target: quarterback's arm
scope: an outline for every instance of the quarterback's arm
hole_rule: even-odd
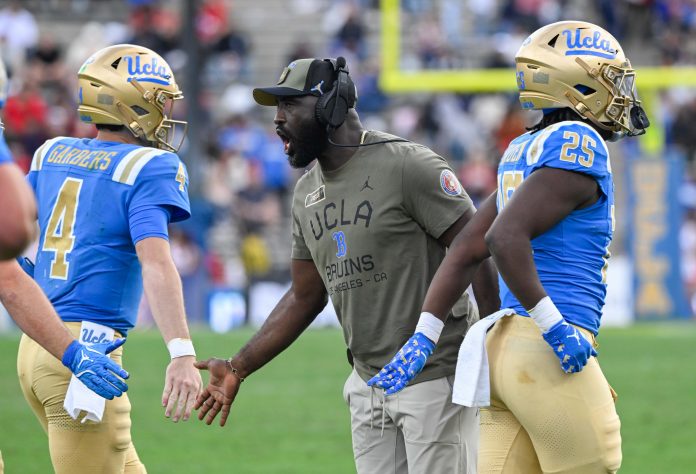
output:
[[[515,191],[512,197],[486,234],[485,239],[501,275],[512,292],[526,309],[532,308],[543,298],[547,296],[538,276],[532,255],[531,240],[552,228],[574,210],[589,206],[598,199],[598,185],[591,176],[555,168],[541,168],[530,175]]]
[[[185,421],[189,418],[195,398],[199,394],[202,384],[200,375],[193,365],[195,358],[185,315],[181,280],[173,261],[168,241],[159,237],[147,237],[137,242],[135,248],[142,267],[143,285],[154,319],[170,351],[171,361],[167,368],[164,391],[162,397],[162,404],[166,407],[165,416],[169,417],[173,413],[172,420],[176,422],[181,418]]]
[[[210,371],[210,382],[196,402],[196,408],[200,408],[199,419],[206,418],[206,423],[211,424],[218,412],[222,412],[220,425],[224,426],[228,417],[231,405],[238,391],[242,380],[274,358],[290,345],[311,323],[327,304],[327,295],[323,282],[312,260],[293,259],[291,265],[292,285],[272,311],[268,318],[259,330],[251,339],[229,362],[221,359],[211,359],[195,364],[198,368]]]
[[[0,261],[16,257],[24,250],[34,237],[35,231],[35,223],[37,212],[33,192],[26,182],[21,170],[13,163],[0,164],[0,208],[2,212],[0,216]]]
[[[140,240],[136,245],[136,251],[142,267],[143,284],[154,319],[166,344],[174,338],[191,339],[186,321],[181,280],[172,258],[168,241],[158,237],[151,237]]]

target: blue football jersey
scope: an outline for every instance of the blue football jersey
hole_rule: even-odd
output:
[[[601,196],[594,204],[586,208],[573,211],[554,227],[532,240],[533,257],[539,277],[544,288],[567,321],[597,334],[606,294],[606,270],[610,254],[608,248],[612,238],[614,223],[614,193],[610,162],[606,144],[597,131],[582,122],[568,121],[554,124],[536,133],[526,133],[511,142],[499,164],[497,201],[498,213],[502,210],[516,188],[534,171],[543,167],[558,168],[591,176],[597,182]],[[501,307],[515,309],[519,315],[528,314],[500,277],[500,291]]]
[[[58,137],[44,143],[35,153],[28,178],[37,195],[40,235],[34,277],[65,322],[87,320],[108,326],[124,334],[134,326],[142,290],[141,269],[130,233],[129,218],[133,213],[155,207],[164,207],[170,212],[172,222],[186,219],[191,215],[187,191],[188,183],[186,168],[176,154],[157,149],[128,144],[95,140]]]
[[[0,135],[0,164],[9,163],[14,162],[9,148],[5,140],[4,135]]]

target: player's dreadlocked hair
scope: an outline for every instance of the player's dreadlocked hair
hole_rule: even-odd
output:
[[[604,140],[608,140],[613,136],[611,131],[604,130],[594,125],[591,121],[584,118],[570,108],[558,108],[544,114],[539,122],[531,127],[527,127],[527,130],[533,134],[553,124],[565,121],[577,121],[586,123],[595,129]]]

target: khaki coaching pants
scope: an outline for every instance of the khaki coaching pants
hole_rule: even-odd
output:
[[[514,315],[499,320],[486,336],[491,378],[491,406],[481,410],[481,444],[479,454],[479,472],[483,474],[518,474],[557,473],[572,474],[615,473],[620,466],[622,457],[621,448],[620,423],[615,407],[614,393],[603,374],[596,358],[592,358],[581,372],[567,375],[561,370],[559,361],[531,318]],[[578,328],[593,344],[595,338],[588,331]]]
[[[130,415],[131,405],[126,394],[107,402],[102,423],[80,422],[80,417],[74,421],[63,408],[64,399],[71,377],[71,372],[56,359],[38,344],[24,334],[20,341],[17,364],[20,386],[26,399],[48,436],[51,460],[56,474],[121,474],[146,474],[146,469],[140,461],[131,440],[130,428],[131,424]],[[80,328],[80,323],[64,323],[77,338]],[[119,348],[110,355],[120,366],[123,348]]]
[[[478,409],[452,404],[452,377],[445,377],[409,386],[399,393],[383,398],[381,389],[371,389],[353,369],[345,384],[343,393],[344,399],[350,408],[353,450],[358,474],[476,474],[476,461],[479,433]]]

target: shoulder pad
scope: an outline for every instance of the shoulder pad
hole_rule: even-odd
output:
[[[594,128],[584,123],[577,121],[566,121],[551,125],[538,133],[530,145],[527,155],[527,165],[533,168],[539,168],[545,166],[586,173],[598,177],[611,172],[609,161],[609,153],[605,142]]]
[[[179,160],[177,156],[164,150],[147,147],[138,147],[133,150],[123,157],[116,167],[111,180],[129,185],[133,185],[147,163],[156,157],[165,157],[170,154],[178,163]]]
[[[43,162],[50,149],[58,142],[66,138],[67,137],[55,137],[55,138],[48,140],[36,150],[33,157],[30,169],[30,171],[38,171],[42,169]]]

